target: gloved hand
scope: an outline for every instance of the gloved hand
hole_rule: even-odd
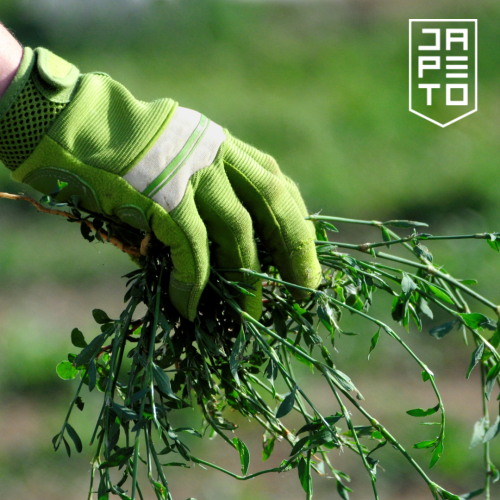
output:
[[[313,223],[304,220],[307,212],[296,185],[282,173],[273,158],[234,138],[227,131],[197,112],[179,106],[169,98],[147,103],[138,101],[121,85],[102,73],[81,74],[76,67],[43,48],[33,50],[25,48],[21,65],[13,81],[0,103],[0,159],[10,169],[15,180],[26,183],[45,194],[51,193],[59,180],[68,184],[56,195],[59,201],[70,200],[72,195],[79,196],[83,207],[91,211],[115,217],[143,231],[152,230],[158,239],[170,248],[174,268],[170,282],[170,300],[182,315],[191,320],[195,318],[199,299],[209,277],[209,239],[217,266],[223,268],[246,268],[260,270],[252,227],[269,249],[283,279],[305,287],[317,287],[321,278],[321,270],[315,252]],[[239,300],[244,310],[258,318],[261,313],[261,287],[258,281],[255,297],[241,296]],[[253,282],[234,272],[227,275],[228,279]],[[297,299],[308,295],[296,290],[290,290]]]

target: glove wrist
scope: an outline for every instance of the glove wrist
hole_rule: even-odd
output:
[[[80,74],[76,67],[47,50],[42,48],[35,49],[25,48],[22,61],[12,83],[0,102],[0,135],[2,139],[0,146],[0,160],[11,170],[16,170],[32,153],[56,118],[62,111],[71,98]]]
[[[11,83],[0,100],[0,122],[1,122],[25,86],[29,78],[35,62],[35,55],[33,50],[28,47],[24,47],[23,56],[19,67]]]

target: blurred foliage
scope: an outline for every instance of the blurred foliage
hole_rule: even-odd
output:
[[[498,89],[500,3],[493,1],[399,1],[271,2],[103,0],[1,0],[0,18],[26,46],[45,46],[78,65],[82,71],[104,71],[127,86],[139,99],[150,100],[166,95],[228,127],[237,136],[276,157],[283,170],[298,182],[310,210],[342,216],[371,219],[407,218],[429,222],[434,235],[498,230],[499,197],[497,193],[499,96]],[[77,323],[92,338],[90,310],[107,299],[110,311],[120,312],[123,282],[118,277],[132,268],[127,257],[114,249],[83,242],[77,230],[64,221],[33,213],[32,207],[2,200],[0,212],[0,396],[6,403],[0,413],[0,475],[4,498],[69,499],[65,487],[83,483],[73,472],[81,466],[52,453],[50,440],[64,411],[69,390],[57,382],[54,365],[64,358],[69,347],[68,332]],[[443,130],[407,111],[408,18],[477,18],[479,27],[479,111]],[[451,407],[450,433],[463,438],[435,469],[457,491],[479,472],[480,450],[468,451],[472,423],[479,417],[468,407],[478,385],[477,378],[465,385],[462,368],[468,364],[469,352],[463,349],[459,335],[450,335],[438,342],[426,335],[410,334],[409,341],[421,354],[437,361]],[[374,390],[376,378],[387,381],[383,391],[370,403],[374,409],[386,410],[388,426],[404,413],[404,397],[415,396],[415,381],[387,345],[366,365],[366,350],[358,349],[359,338],[348,338],[339,347],[339,361],[358,370],[362,392]],[[450,273],[466,278],[478,278],[482,294],[497,299],[499,258],[484,242],[444,242],[434,247],[435,262],[447,262]],[[297,495],[295,489],[287,486],[286,476],[268,482],[259,479],[246,486],[226,481],[222,492],[218,477],[199,471],[179,471],[179,477],[192,482],[201,473],[199,498],[247,498]],[[379,482],[401,481],[399,498],[422,498],[415,484],[406,480],[409,471],[402,465]],[[10,180],[8,169],[0,169],[0,191],[17,192],[26,188]],[[344,231],[338,237],[359,242],[378,239],[378,233]],[[207,459],[225,461],[207,446]],[[332,492],[316,489],[318,499]],[[364,332],[366,347],[374,332]],[[40,421],[52,427],[48,433]]]

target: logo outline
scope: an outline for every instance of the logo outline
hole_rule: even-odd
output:
[[[409,19],[409,111],[443,128],[448,126],[478,111],[478,19]],[[474,101],[475,99],[474,109],[444,124],[441,123],[413,109],[412,108],[412,22],[473,22],[475,27],[475,71],[474,76],[475,80]]]

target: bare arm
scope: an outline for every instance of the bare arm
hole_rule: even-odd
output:
[[[0,98],[2,97],[12,81],[21,62],[23,54],[23,49],[21,45],[5,27],[0,23]]]

